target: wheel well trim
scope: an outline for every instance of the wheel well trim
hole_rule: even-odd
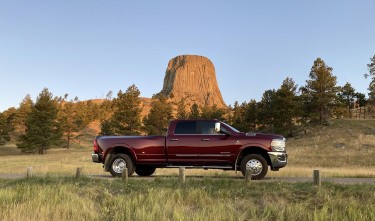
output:
[[[116,153],[120,153],[129,155],[134,164],[137,159],[136,155],[133,149],[130,147],[126,145],[115,145],[107,150],[105,153],[104,158],[104,171],[109,171],[109,165],[112,159],[111,159]],[[119,152],[116,150],[125,150]]]
[[[239,165],[238,166],[241,155],[242,156],[243,156],[242,158],[247,155],[242,155],[243,152],[244,154],[244,151],[248,151],[250,149],[250,153],[249,153],[250,155],[252,151],[251,150],[255,150],[260,151],[264,153],[267,153],[268,151],[263,145],[257,144],[255,145],[247,145],[243,147],[240,149],[238,154],[237,155],[234,167],[235,167],[235,173],[237,173]],[[271,165],[273,164],[270,164],[270,160],[268,154],[264,154],[264,157],[268,165]],[[255,151],[252,153],[256,154],[260,154]]]

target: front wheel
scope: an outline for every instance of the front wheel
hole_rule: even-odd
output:
[[[245,177],[246,171],[246,170],[250,170],[252,174],[252,179],[257,180],[264,178],[267,173],[268,169],[268,165],[266,160],[265,160],[263,156],[256,154],[250,154],[246,156],[245,156],[241,162],[240,167],[242,173]]]
[[[154,173],[156,169],[155,167],[147,166],[137,166],[135,172],[140,176],[150,176]]]
[[[109,171],[112,175],[113,176],[117,177],[121,177],[122,175],[123,170],[126,168],[128,169],[128,176],[130,176],[134,173],[135,167],[134,169],[134,164],[132,160],[129,156],[130,155],[122,154],[116,154],[112,159],[111,163],[110,164]]]

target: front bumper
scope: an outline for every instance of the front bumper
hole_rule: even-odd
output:
[[[278,169],[286,166],[287,165],[287,161],[288,155],[286,153],[282,152],[268,152],[271,162],[271,166],[272,170],[278,170]]]
[[[98,154],[93,153],[92,156],[92,161],[96,163],[101,163],[101,156]]]

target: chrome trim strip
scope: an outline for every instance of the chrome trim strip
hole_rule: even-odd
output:
[[[182,167],[189,168],[196,168],[211,169],[233,169],[233,167],[229,166],[177,166],[169,165],[171,166],[167,166],[167,168],[178,168]]]
[[[194,135],[194,136],[198,135],[203,136],[201,135],[208,136],[225,136],[225,134],[220,134],[222,133],[218,134],[214,133],[216,134],[204,134],[196,133],[198,134],[173,134],[173,136],[175,136],[184,135],[184,136],[188,135],[191,136],[189,135],[193,136]]]
[[[179,157],[195,157],[199,155],[197,154],[177,154],[174,156]]]
[[[234,167],[228,166],[203,166],[203,168],[204,168],[211,169],[209,168],[214,169],[231,169]]]
[[[176,154],[177,157],[229,157],[232,155],[230,154]]]

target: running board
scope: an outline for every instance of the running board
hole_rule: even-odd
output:
[[[182,168],[180,167],[188,168],[192,168],[207,169],[233,169],[233,167],[231,166],[185,166],[181,165],[181,166],[170,165],[166,167],[169,168]]]

